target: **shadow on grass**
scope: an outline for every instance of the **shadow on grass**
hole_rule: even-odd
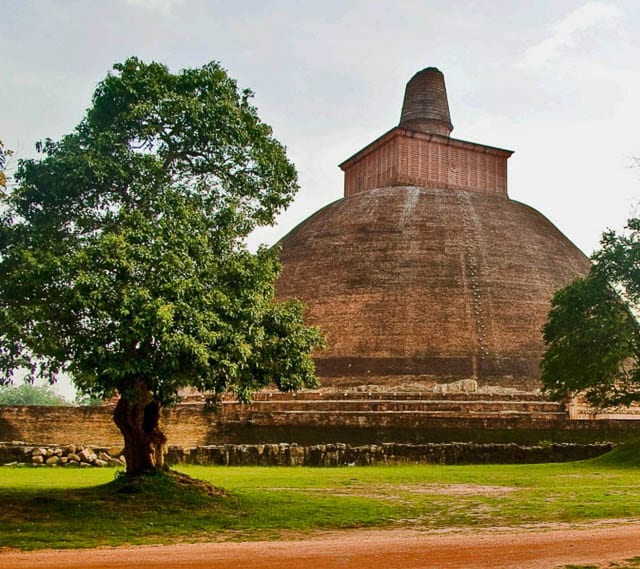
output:
[[[381,500],[361,497],[319,496],[310,497],[303,493],[278,489],[271,490],[246,488],[227,493],[204,482],[176,473],[170,476],[161,473],[131,481],[122,475],[104,485],[78,489],[0,489],[0,547],[25,549],[58,548],[76,548],[130,544],[171,543],[183,541],[218,541],[222,539],[272,539],[287,531],[305,531],[313,529],[330,529],[379,526],[396,515],[394,507]]]
[[[173,535],[177,540],[194,532],[202,533],[204,527],[222,530],[234,524],[234,519],[243,515],[236,498],[221,491],[212,491],[213,487],[205,483],[188,484],[184,475],[174,476],[161,473],[134,480],[118,475],[114,481],[99,486],[77,489],[0,489],[0,546],[23,549],[37,549],[45,547],[93,547],[97,545],[109,545],[158,543],[158,534]]]

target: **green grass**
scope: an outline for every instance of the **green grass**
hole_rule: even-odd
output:
[[[146,491],[127,493],[115,491],[123,483],[115,479],[115,469],[67,469],[0,467],[0,546],[26,549],[72,547],[227,539],[270,539],[292,531],[369,527],[405,527],[422,528],[510,526],[560,522],[576,523],[619,518],[640,519],[640,471],[637,444],[594,460],[563,464],[315,468],[183,467],[179,470],[227,490],[225,495],[210,497],[194,490],[179,490],[163,476],[148,480]]]
[[[640,439],[633,439],[605,454],[589,461],[591,464],[601,466],[608,466],[616,468],[636,468],[640,467]]]
[[[561,569],[640,569],[640,557],[636,557],[631,559],[624,561],[620,563],[609,563],[605,565],[578,565],[572,564],[563,566]]]

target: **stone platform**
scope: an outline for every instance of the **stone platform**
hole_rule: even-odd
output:
[[[310,391],[295,393],[263,392],[257,394],[252,404],[244,405],[230,398],[224,400],[216,411],[211,409],[198,397],[188,397],[182,404],[164,411],[163,420],[170,444],[185,447],[222,444],[260,444],[295,443],[302,446],[339,443],[361,445],[393,443],[412,444],[459,442],[535,444],[541,442],[572,442],[621,441],[635,434],[640,424],[637,414],[592,415],[548,400],[539,393],[506,393],[468,392],[450,393],[418,391]],[[112,446],[121,444],[121,436],[112,421],[113,406],[97,407],[56,407],[0,406],[0,440],[19,440],[34,444],[78,444]]]

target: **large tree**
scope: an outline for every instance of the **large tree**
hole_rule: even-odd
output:
[[[588,275],[571,283],[556,293],[543,333],[547,348],[542,361],[542,380],[548,393],[555,399],[565,399],[581,395],[591,404],[598,407],[625,405],[640,401],[640,326],[638,320],[640,313],[640,219],[630,219],[623,233],[608,231],[601,238],[601,247],[592,257],[592,268]]]
[[[124,438],[128,474],[136,475],[162,466],[166,439],[159,422],[162,407],[175,402],[182,387],[192,386],[215,397],[229,391],[246,400],[254,390],[272,384],[285,391],[316,385],[310,352],[322,342],[317,330],[303,325],[301,306],[295,302],[280,303],[274,297],[274,283],[279,271],[277,251],[261,248],[254,254],[246,248],[246,238],[256,226],[274,223],[274,216],[289,204],[297,188],[295,169],[250,102],[251,91],[239,91],[236,84],[217,63],[172,74],[165,66],[132,58],[116,66],[98,86],[86,115],[74,131],[57,142],[48,140],[37,145],[41,158],[19,162],[14,184],[0,212],[0,340],[0,383],[9,383],[16,369],[27,368],[30,377],[43,376],[52,381],[61,373],[70,373],[81,392],[101,398],[120,394],[113,417]]]

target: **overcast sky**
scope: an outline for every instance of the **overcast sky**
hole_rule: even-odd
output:
[[[600,234],[606,227],[619,228],[635,209],[640,193],[640,168],[633,168],[634,156],[640,156],[640,72],[640,3],[634,1],[538,0],[534,2],[515,1],[395,0],[252,0],[0,0],[0,138],[21,156],[32,156],[34,142],[45,137],[57,138],[73,129],[90,103],[92,91],[114,63],[132,55],[165,63],[173,70],[219,60],[241,86],[252,88],[261,117],[268,122],[298,168],[301,188],[296,201],[275,228],[263,231],[254,239],[272,243],[314,211],[342,195],[342,173],[336,165],[398,123],[405,83],[417,70],[436,65],[445,75],[455,137],[516,151],[509,162],[509,196],[539,209],[588,255],[597,246]]]

